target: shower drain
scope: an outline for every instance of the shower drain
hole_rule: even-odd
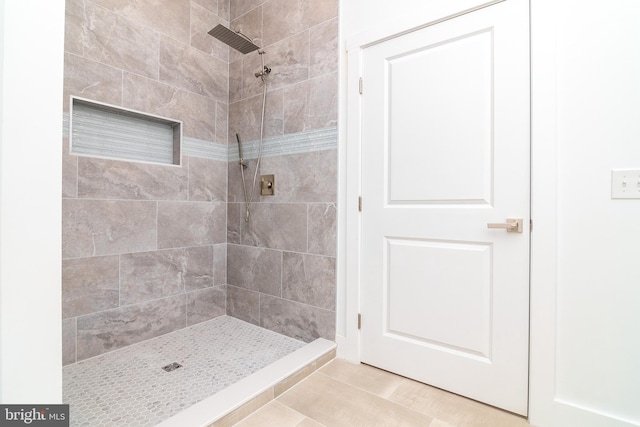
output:
[[[176,362],[171,363],[161,368],[165,371],[168,372],[170,372],[182,367],[182,365]]]

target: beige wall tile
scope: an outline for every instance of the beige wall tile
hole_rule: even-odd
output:
[[[216,114],[217,104],[215,100],[146,78],[125,72],[123,87],[123,103],[125,107],[161,116],[183,121],[183,135],[211,141],[216,141]]]
[[[310,84],[308,80],[305,80],[296,84],[284,87],[283,102],[283,111],[284,117],[283,130],[284,134],[298,133],[307,129],[308,113],[309,106]]]
[[[240,134],[241,142],[259,141],[263,98],[262,94],[233,103],[229,107],[229,144],[237,145],[235,134]],[[267,92],[264,129],[263,137],[265,138],[283,135],[283,94],[281,89]]]
[[[285,134],[300,132],[304,130],[320,129],[337,126],[337,73],[331,73],[285,88],[284,97],[284,113],[285,117],[284,130]]]
[[[213,286],[213,246],[208,246],[195,247],[127,254],[121,255],[120,287],[120,300],[122,305],[133,304],[177,294]]]
[[[228,282],[230,285],[269,294],[276,296],[281,296],[282,270],[282,255],[281,251],[255,247],[229,244],[227,248],[228,272]]]
[[[227,63],[189,46],[166,37],[162,37],[160,45],[160,66],[159,81],[195,93],[225,102],[228,98],[228,67]]]
[[[191,0],[139,0],[135,1],[125,0],[95,0],[97,4],[119,15],[124,16],[139,23],[152,28],[160,33],[165,34],[178,40],[185,42],[189,41],[190,28],[189,25]]]
[[[97,257],[63,260],[62,265],[62,309],[63,319],[118,307],[119,303],[119,256],[107,256],[105,257]]]
[[[218,16],[223,19],[227,21],[231,20],[230,13],[230,0],[218,0]],[[201,0],[204,1],[206,0]]]
[[[83,58],[66,52],[64,66],[64,110],[69,112],[69,96],[75,96],[114,105],[122,105],[122,71],[113,67]]]
[[[68,199],[62,199],[62,253],[64,259],[143,251],[156,249],[156,203],[145,201],[119,201]]]
[[[312,27],[328,20],[338,17],[339,4],[339,0],[324,0],[320,1],[312,0],[307,0],[308,4],[307,21],[307,26]]]
[[[305,342],[310,342],[319,337],[334,341],[335,337],[335,312],[279,298],[264,294],[260,295],[260,326]]]
[[[230,244],[241,244],[241,224],[243,220],[245,212],[245,207],[244,203],[227,203],[227,242]]]
[[[158,202],[158,248],[175,248],[180,247],[210,245],[224,242],[226,237],[226,205],[221,202]]]
[[[307,228],[306,205],[298,203],[258,203],[252,205],[250,222],[242,222],[241,236],[243,245],[250,245],[299,252],[305,252],[307,245]]]
[[[269,90],[267,94],[266,101],[265,121],[264,130],[264,138],[277,137],[284,135],[284,89],[279,89],[277,90]]]
[[[259,300],[260,296],[259,292],[246,289],[239,287],[228,285],[227,288],[227,314],[244,321],[255,325],[259,325]]]
[[[65,52],[73,53],[82,56],[84,48],[82,41],[82,36],[85,18],[85,6],[86,2],[82,0],[66,0],[65,9],[65,33],[64,48]]]
[[[162,299],[79,317],[77,323],[78,340],[77,345],[77,359],[81,360],[91,357],[151,338],[186,327],[186,310],[185,301],[187,297],[183,294]]]
[[[192,6],[193,8],[193,4],[197,4],[208,9],[209,10],[215,13],[217,13],[219,8],[218,3],[222,3],[225,1],[223,0],[192,0]]]
[[[229,103],[235,103],[243,99],[243,58],[241,57],[236,60],[229,63]]]
[[[204,5],[199,5],[192,1],[191,12],[191,46],[192,46],[223,61],[228,62],[229,58],[229,47],[207,33],[217,25],[220,24],[227,26],[227,21],[218,17],[216,10],[211,10],[218,5],[216,0],[206,2],[201,0],[202,3],[212,3],[212,7],[208,7]]]
[[[241,140],[245,142],[259,140],[261,114],[262,110],[262,96],[254,96],[254,97],[242,100],[229,105],[229,144],[236,144],[235,134],[238,133]]]
[[[240,32],[251,40],[256,45],[260,47],[264,47],[263,36],[263,10],[262,6],[256,4],[256,7],[239,17],[232,20],[229,27],[231,30]],[[251,57],[258,57],[258,53],[245,54],[244,58]]]
[[[69,142],[68,138],[63,138],[62,147],[62,198],[77,198],[77,162],[78,156],[72,155],[69,154]]]
[[[248,12],[252,9],[264,3],[264,0],[231,0],[230,3],[230,19],[233,20]]]
[[[214,286],[214,273],[215,249],[217,245],[209,245],[205,246],[199,246],[183,248],[185,256],[184,261],[182,278],[184,285],[184,290],[188,292],[191,291]]]
[[[277,398],[277,401],[289,407],[322,424],[339,427],[366,426],[381,425],[380,420],[394,420],[392,425],[403,426],[427,426],[431,423],[432,418],[359,389],[335,380],[324,375],[313,375],[293,388],[288,392]]]
[[[227,243],[217,244],[213,246],[213,254],[214,276],[214,286],[219,286],[227,284]]]
[[[335,311],[335,283],[336,269],[335,258],[289,252],[283,252],[282,294],[283,298],[322,308],[328,310]]]
[[[308,236],[308,251],[309,253],[336,257],[336,252],[337,239],[336,222],[336,215],[337,211],[336,204],[332,203],[310,203],[308,206],[308,225],[309,229]]]
[[[189,326],[215,318],[226,314],[226,286],[217,286],[214,287],[187,293],[187,326]]]
[[[325,150],[306,153],[285,155],[263,158],[261,164],[261,174],[274,174],[276,181],[276,195],[263,197],[259,200],[266,203],[299,202],[316,202],[335,202],[337,197],[337,150]],[[240,179],[239,174],[239,169],[230,170],[230,180],[236,181]],[[233,191],[237,191],[239,186],[234,184]]]
[[[76,362],[76,318],[62,319],[62,360],[63,366]]]
[[[306,122],[306,129],[319,129],[337,126],[337,95],[338,86],[337,73],[328,74],[309,80],[310,85],[309,90],[308,119]]]
[[[227,103],[219,101],[216,101],[216,113],[215,117],[216,133],[215,141],[222,144],[228,144],[228,117],[229,107]]]
[[[157,79],[159,67],[158,61],[159,43],[159,35],[144,24],[114,13],[98,5],[92,6],[90,2],[86,2],[85,19],[83,26],[82,38],[84,45],[84,56],[89,59],[134,73]]]
[[[122,85],[123,89],[123,106],[132,109],[170,118],[178,119],[180,109],[176,108],[179,89],[175,87],[165,84],[159,82],[155,79],[146,78],[136,74],[128,73],[124,73]]]
[[[245,203],[241,171],[240,166],[238,162],[230,162],[229,166],[228,191],[228,200],[238,203]],[[259,190],[258,186],[259,182],[257,180],[254,188],[253,183],[253,179],[257,162],[255,159],[248,159],[248,167],[243,169],[245,178],[247,193],[249,195],[253,194],[253,198],[251,200],[256,203],[260,201]],[[232,149],[238,156],[238,148],[234,132],[233,137]],[[244,138],[243,134],[239,134],[244,149],[246,141],[251,141]],[[261,165],[266,159],[267,158],[262,158]]]
[[[261,55],[255,52],[250,53],[243,56],[242,67],[242,82],[243,98],[248,98],[259,95],[262,95],[264,85],[262,79],[255,76],[255,73],[262,72],[262,60],[265,60],[265,66],[271,66],[275,60],[275,57],[270,49],[267,53]],[[267,79],[269,88],[273,89],[271,74],[266,77]]]
[[[338,17],[334,19],[324,22],[310,29],[310,79],[324,74],[337,72],[338,68]]]
[[[269,46],[268,53],[268,62],[272,70],[269,76],[269,88],[274,89],[293,84],[309,79],[309,32],[305,31]]]
[[[283,88],[283,103],[284,117],[283,130],[285,134],[296,133],[301,132],[307,129],[307,125],[309,105],[309,81],[306,80],[294,85],[287,86]]]
[[[308,29],[307,17],[308,13],[308,0],[270,0],[264,4],[264,21],[265,45],[268,46]]]
[[[188,176],[189,190],[189,200],[194,201],[215,201],[222,202],[226,201],[227,185],[227,162],[225,162],[195,157],[189,158],[189,172]]]
[[[338,0],[325,0],[321,1],[313,0],[270,0],[264,4],[264,31],[265,45],[267,46],[299,33],[319,24],[337,17],[338,15]]]
[[[96,199],[127,199],[150,200],[186,200],[188,193],[188,176],[186,167],[178,167],[84,157],[78,157],[78,197]]]

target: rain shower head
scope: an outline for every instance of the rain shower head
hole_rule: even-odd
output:
[[[261,49],[253,43],[250,39],[239,32],[235,32],[220,24],[219,24],[207,33],[212,36],[233,48],[244,54]]]

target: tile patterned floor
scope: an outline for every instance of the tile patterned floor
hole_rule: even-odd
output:
[[[118,426],[137,427],[152,426],[305,345],[304,343],[255,326],[231,317],[223,316],[218,318],[68,366],[63,367],[63,401],[70,404],[71,426]],[[173,362],[179,362],[183,367],[171,372],[164,372],[161,367]]]
[[[234,427],[371,427],[375,426],[458,427],[531,427],[525,419],[489,406],[362,364],[352,364],[343,360],[336,359],[239,423]]]

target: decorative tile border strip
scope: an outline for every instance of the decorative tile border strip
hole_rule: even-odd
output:
[[[338,132],[336,127],[301,132],[275,137],[271,137],[263,139],[262,157],[272,157],[291,154],[297,154],[336,149]],[[183,137],[182,150],[183,155],[205,158],[220,161],[239,161],[237,144],[222,144],[206,140],[188,137]],[[259,141],[243,141],[243,154],[246,159],[252,159],[257,158]],[[69,113],[64,113],[63,118],[63,136],[68,139],[69,133]]]
[[[183,137],[182,151],[183,155],[203,158],[226,162],[228,161],[228,150],[227,145],[206,140],[188,137]]]
[[[283,155],[313,152],[333,149],[337,149],[337,128],[334,127],[291,134],[275,137],[265,138],[263,142],[262,153],[262,157],[271,157]],[[244,159],[253,159],[258,157],[258,141],[252,141],[246,142],[242,141]],[[237,144],[229,144],[228,149],[228,161],[239,161]]]

